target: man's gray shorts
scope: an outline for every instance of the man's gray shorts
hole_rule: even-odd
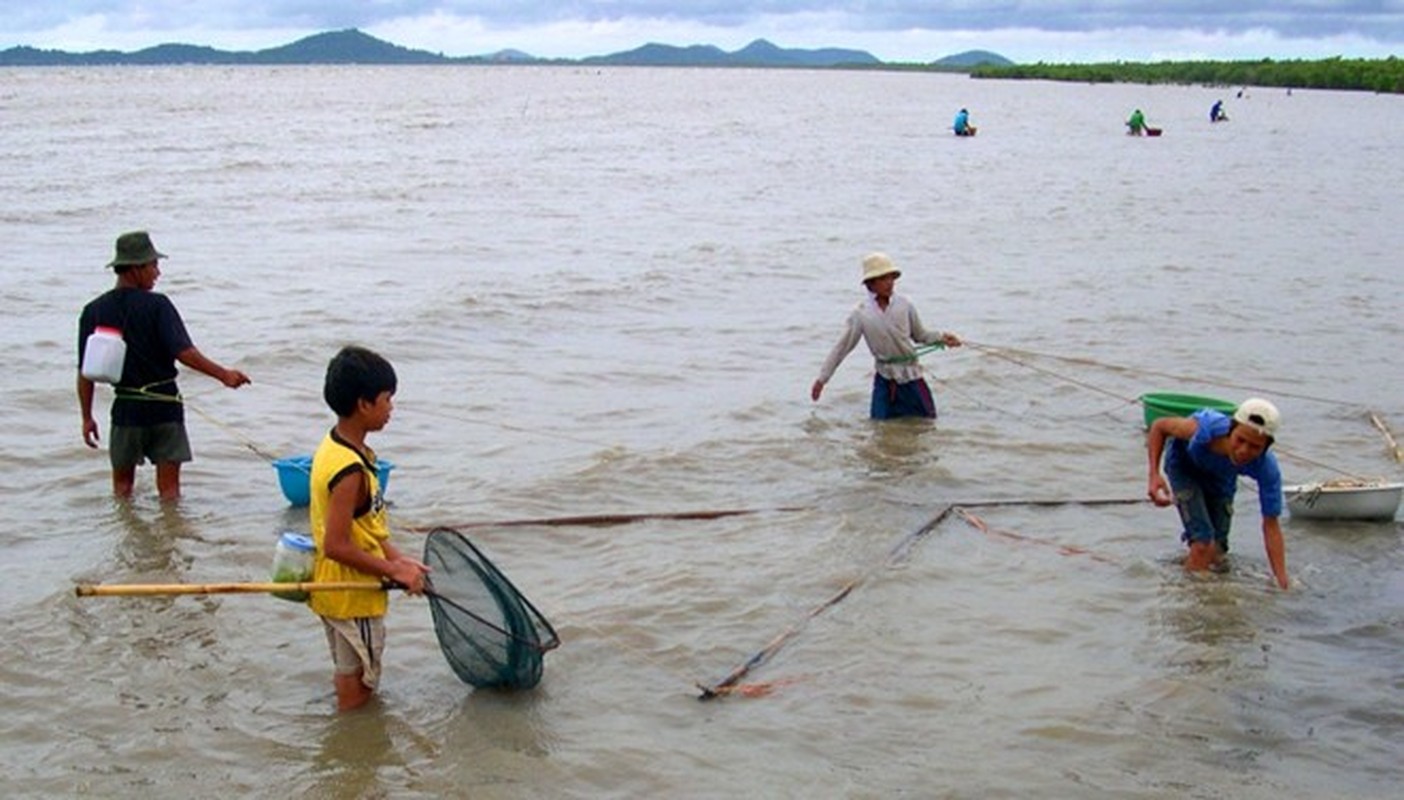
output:
[[[112,466],[116,469],[136,467],[148,459],[152,464],[192,461],[192,454],[184,422],[170,422],[149,426],[114,426],[110,433],[109,453]]]

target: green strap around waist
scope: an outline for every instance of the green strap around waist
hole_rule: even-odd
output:
[[[171,395],[151,391],[152,387],[175,382],[171,379],[151,383],[141,387],[130,387],[114,386],[114,392],[118,398],[126,400],[141,401],[182,403],[183,399],[179,394]]]

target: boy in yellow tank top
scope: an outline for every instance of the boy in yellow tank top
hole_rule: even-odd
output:
[[[377,585],[389,580],[404,586],[411,594],[422,594],[427,566],[401,553],[390,541],[386,510],[378,479],[374,451],[366,445],[366,434],[383,429],[391,415],[397,376],[388,361],[368,349],[348,345],[335,355],[328,365],[323,397],[339,419],[314,453],[311,471],[310,523],[315,544],[314,582],[361,582]],[[334,664],[334,683],[340,712],[363,706],[378,687],[388,595],[382,590],[311,592],[309,607],[322,618]]]

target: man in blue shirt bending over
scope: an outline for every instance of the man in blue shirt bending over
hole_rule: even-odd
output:
[[[1200,410],[1188,417],[1163,417],[1153,421],[1147,436],[1149,463],[1148,495],[1157,506],[1176,505],[1185,529],[1181,538],[1190,545],[1184,565],[1187,571],[1202,571],[1221,568],[1226,554],[1238,476],[1245,475],[1257,481],[1264,543],[1270,567],[1278,585],[1285,590],[1289,586],[1283,538],[1279,521],[1283,506],[1281,473],[1274,455],[1268,452],[1280,424],[1280,413],[1267,399],[1250,398],[1238,406],[1231,418],[1213,409]],[[1164,455],[1164,475],[1160,471]]]

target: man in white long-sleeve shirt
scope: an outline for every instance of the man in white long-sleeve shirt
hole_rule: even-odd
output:
[[[870,415],[875,419],[887,419],[906,416],[936,417],[935,403],[918,361],[916,345],[933,343],[955,348],[961,345],[960,338],[951,332],[929,331],[924,328],[915,309],[909,301],[893,294],[895,283],[901,274],[888,256],[882,253],[872,253],[863,260],[862,281],[869,294],[848,317],[844,333],[828,355],[811,389],[812,400],[818,401],[825,385],[845,358],[862,338],[875,358],[875,373]]]

